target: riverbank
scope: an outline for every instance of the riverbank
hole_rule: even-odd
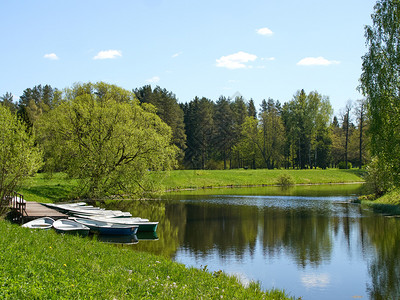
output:
[[[396,189],[376,199],[375,200],[373,195],[361,196],[358,201],[363,205],[369,206],[376,212],[388,215],[399,216],[400,214],[400,189]]]
[[[46,231],[29,229],[1,220],[0,225],[0,231],[7,234],[0,234],[0,254],[2,261],[0,268],[0,280],[2,284],[0,291],[0,299],[174,299],[294,299],[285,296],[283,292],[274,290],[265,292],[261,290],[258,284],[252,283],[245,288],[235,277],[228,276],[221,272],[212,273],[193,268],[187,268],[183,265],[162,257],[134,251],[128,247],[117,247],[113,245],[105,244],[92,239],[58,234],[51,230]]]
[[[280,178],[285,177],[290,179],[292,183],[298,185],[303,184],[335,184],[364,182],[363,176],[364,171],[359,169],[343,170],[338,169],[314,170],[279,170],[281,169],[270,170],[262,169],[256,170],[233,169],[235,170],[177,170],[165,172],[154,173],[155,180],[159,182],[159,188],[161,192],[178,190],[229,187],[249,187],[270,186],[278,184]],[[54,202],[65,201],[75,197],[73,192],[77,186],[77,180],[69,179],[64,173],[56,173],[51,176],[49,174],[39,173],[25,182],[18,191],[23,194],[28,201],[47,202]]]

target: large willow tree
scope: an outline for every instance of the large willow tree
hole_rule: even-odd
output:
[[[34,145],[34,138],[26,132],[26,128],[23,123],[18,120],[16,114],[11,112],[9,108],[1,104],[0,105],[0,189],[0,214],[4,212],[7,202],[7,198],[18,186],[22,180],[36,172],[41,164],[41,154]]]
[[[375,158],[374,170],[377,175],[377,180],[381,182],[378,192],[383,192],[394,185],[399,187],[400,183],[400,0],[381,0],[376,3],[372,17],[373,25],[365,27],[365,34],[368,51],[363,57],[361,81],[361,89],[363,93],[367,98],[369,109],[370,118],[371,148],[372,154]]]
[[[64,92],[64,98],[60,105],[42,117],[39,123],[40,142],[44,148],[47,167],[65,172],[74,178],[80,179],[80,196],[84,197],[95,198],[111,195],[126,195],[139,194],[152,188],[151,176],[155,174],[148,171],[163,170],[170,168],[175,162],[176,147],[171,142],[172,134],[171,129],[156,115],[154,106],[147,104],[140,105],[134,94],[118,87],[99,82],[95,84],[79,84]]]

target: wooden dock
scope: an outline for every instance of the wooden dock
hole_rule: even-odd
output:
[[[24,211],[23,212],[23,222],[26,222],[37,218],[46,217],[50,217],[54,219],[67,218],[69,217],[65,214],[61,213],[58,211],[45,206],[37,202],[26,201],[26,206]]]

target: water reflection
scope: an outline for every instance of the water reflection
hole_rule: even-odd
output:
[[[168,200],[145,202],[141,201],[114,203],[118,208],[143,217],[160,221],[157,241],[141,241],[136,245],[130,246],[135,250],[147,251],[167,256],[191,266],[201,267],[206,265],[210,271],[224,270],[239,277],[245,285],[251,280],[260,281],[263,288],[281,288],[305,299],[339,299],[357,297],[376,299],[397,299],[400,295],[399,285],[400,271],[400,220],[381,216],[348,201],[359,190],[346,187],[345,191],[336,191],[319,188],[319,192],[311,192],[307,186],[306,190],[286,191],[280,196],[267,196],[257,191],[247,195],[204,195],[194,194],[176,195]],[[315,196],[305,196],[308,192]]]

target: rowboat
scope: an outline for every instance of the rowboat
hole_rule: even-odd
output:
[[[64,219],[58,219],[60,220],[56,220],[53,224],[54,229],[58,232],[60,233],[75,234],[82,236],[86,236],[89,234],[90,228],[82,224],[76,222],[72,220]]]
[[[99,221],[122,225],[133,225],[138,226],[138,232],[155,232],[157,228],[159,222],[151,222],[147,219],[135,218],[127,217],[111,218],[97,215],[93,215],[91,216],[85,216],[87,219]]]
[[[82,218],[70,218],[73,220],[78,223],[82,224],[88,227],[89,227],[92,232],[107,235],[132,235],[137,233],[138,227],[137,225],[132,225],[116,224],[108,222],[106,222],[98,220],[94,220]]]
[[[50,229],[55,221],[52,218],[48,217],[42,217],[44,218],[39,218],[26,223],[21,226],[23,227],[37,229]]]
[[[149,219],[142,218],[138,217],[129,217],[131,216],[123,217],[116,217],[112,215],[97,214],[91,215],[80,215],[78,214],[74,217],[89,219],[98,220],[106,222],[129,225],[134,224],[138,222],[149,222]]]
[[[43,204],[45,205],[67,214],[74,216],[84,216],[97,215],[101,215],[109,217],[131,217],[132,215],[128,212],[124,212],[117,210],[106,210],[103,208],[95,207],[87,205],[83,202],[78,203],[64,204]]]

